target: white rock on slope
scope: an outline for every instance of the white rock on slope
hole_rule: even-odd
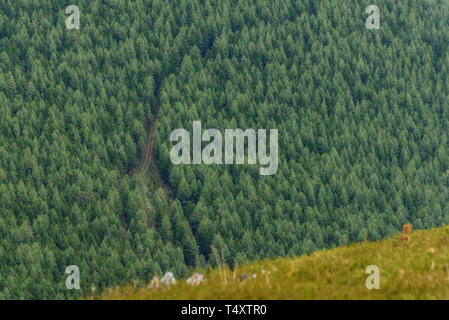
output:
[[[159,280],[165,285],[168,286],[176,283],[176,280],[173,274],[174,273],[168,272]]]
[[[201,284],[204,280],[204,276],[201,274],[197,272],[192,275],[192,276],[187,279],[186,283],[190,285],[197,285]]]

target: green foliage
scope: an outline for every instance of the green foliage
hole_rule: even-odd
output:
[[[0,299],[85,297],[93,287],[100,289],[137,279],[148,280],[169,270],[178,277],[187,276],[191,267],[217,266],[215,251],[232,267],[247,260],[302,254],[355,241],[379,239],[392,234],[409,220],[416,228],[429,228],[448,223],[449,186],[448,111],[449,55],[448,4],[440,0],[392,2],[381,7],[381,30],[366,30],[364,1],[223,0],[218,3],[207,0],[149,0],[123,1],[80,0],[81,30],[65,29],[65,3],[51,0],[4,0],[0,5]],[[196,165],[175,167],[169,160],[171,130],[191,127],[194,120],[201,120],[204,128],[279,129],[279,170],[275,176],[259,176],[255,166]],[[155,161],[163,180],[159,184],[152,174],[127,176],[145,155],[148,125],[157,123],[154,133]],[[81,272],[81,290],[76,292],[65,289],[65,266],[78,265]]]

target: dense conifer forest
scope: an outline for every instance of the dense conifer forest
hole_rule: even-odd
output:
[[[58,0],[1,0],[0,5],[0,299],[48,299],[86,296],[94,288],[99,289],[151,278],[170,270],[177,277],[186,277],[194,267],[206,268],[225,263],[233,267],[247,261],[306,254],[315,250],[391,236],[409,221],[417,230],[449,224],[449,156],[448,139],[449,117],[449,2],[441,0],[374,1],[332,0],[75,0],[68,3]],[[170,133],[177,128],[191,129],[197,119],[206,128],[279,129],[279,168],[275,175],[260,176],[258,165],[174,165],[170,160]],[[65,269],[69,265],[79,266],[82,290],[67,291]],[[65,8],[71,3],[80,7],[80,30],[67,30]],[[380,7],[380,30],[367,30],[365,8],[372,3]]]

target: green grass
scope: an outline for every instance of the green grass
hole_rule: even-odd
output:
[[[170,287],[150,290],[146,286],[134,287],[132,285],[108,290],[96,298],[109,299],[449,299],[449,227],[442,228],[412,232],[408,241],[401,241],[399,235],[391,239],[374,242],[355,243],[349,246],[316,252],[308,256],[262,261],[239,267],[234,270],[225,269],[213,270],[205,273],[206,282],[198,286],[187,285],[185,280],[180,280]],[[369,275],[364,272],[368,265],[377,265],[380,270],[380,290],[368,290],[365,286],[365,281]],[[256,278],[240,281],[240,276],[245,273],[249,275],[256,274]]]

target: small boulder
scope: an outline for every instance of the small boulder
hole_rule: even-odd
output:
[[[169,286],[176,283],[176,280],[173,274],[174,273],[168,272],[161,278],[161,283],[165,285],[165,286]]]
[[[148,289],[152,290],[159,289],[161,285],[160,279],[156,276],[151,280],[151,281],[149,285],[148,284]]]
[[[204,276],[201,274],[197,272],[195,273],[187,279],[186,283],[190,285],[198,285],[204,282]]]
[[[249,278],[248,274],[245,273],[241,275],[240,274],[239,279],[240,281],[244,281],[248,279]]]
[[[256,274],[249,275],[245,273],[241,275],[240,274],[239,279],[240,281],[244,281],[249,279],[251,278],[255,279],[256,278]]]

